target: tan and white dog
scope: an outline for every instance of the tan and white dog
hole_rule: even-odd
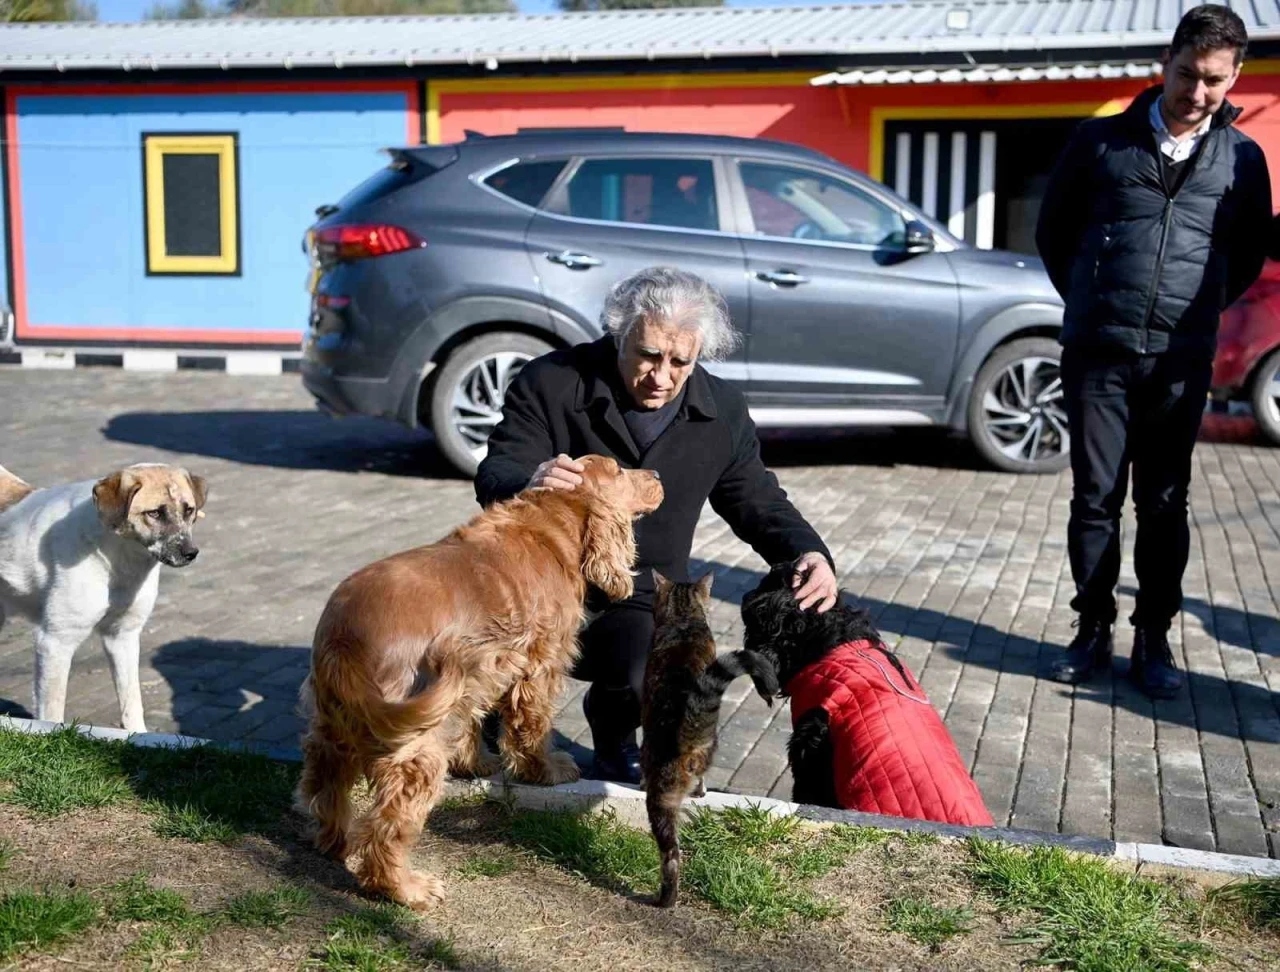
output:
[[[69,671],[76,649],[96,630],[102,637],[119,703],[122,727],[132,732],[145,732],[139,677],[140,634],[155,605],[161,564],[182,568],[198,556],[190,530],[204,507],[207,492],[204,480],[176,466],[137,463],[102,478],[36,490],[0,466],[0,628],[8,615],[23,615],[35,624],[34,708],[37,719],[63,722]]]

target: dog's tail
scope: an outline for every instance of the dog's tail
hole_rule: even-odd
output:
[[[761,654],[747,650],[739,650],[719,657],[700,674],[697,684],[698,693],[707,701],[714,701],[717,708],[724,693],[732,682],[743,675],[750,675],[758,693],[771,708],[773,699],[780,691],[776,669],[770,660]]]
[[[661,887],[656,903],[658,907],[671,908],[676,902],[679,887],[681,862],[678,838],[678,823],[682,800],[680,792],[649,790],[646,794],[646,807],[653,835],[661,856]]]
[[[33,487],[0,465],[0,513],[14,505],[36,490]]]
[[[427,686],[402,701],[388,701],[382,690],[359,666],[347,665],[341,657],[331,653],[332,665],[336,670],[328,672],[323,680],[329,687],[342,683],[345,687],[338,702],[346,711],[347,720],[361,723],[386,749],[396,750],[443,723],[458,707],[468,693],[467,671],[451,657],[445,659],[435,677]]]

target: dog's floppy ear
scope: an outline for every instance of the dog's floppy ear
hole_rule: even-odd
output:
[[[624,509],[592,502],[588,508],[584,534],[582,568],[585,579],[597,587],[615,601],[631,597],[634,592],[632,569],[636,554],[636,548],[630,513]]]
[[[92,495],[102,523],[110,530],[117,531],[122,528],[127,519],[130,506],[134,497],[140,489],[142,484],[129,470],[120,470],[98,481],[93,488]]]
[[[207,500],[208,490],[206,480],[183,469],[183,473],[188,479],[194,497],[197,518],[204,518],[203,509]]]

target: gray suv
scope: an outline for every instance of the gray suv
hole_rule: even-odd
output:
[[[599,130],[537,130],[442,145],[390,150],[391,162],[336,204],[321,207],[303,242],[311,260],[311,311],[301,371],[305,385],[325,410],[385,417],[432,430],[442,452],[461,472],[473,475],[500,414],[505,388],[523,363],[551,349],[599,337],[598,315],[610,285],[642,267],[669,263],[699,274],[720,288],[745,339],[738,355],[710,370],[741,385],[758,427],[940,426],[966,434],[993,467],[1018,472],[1050,472],[1066,465],[1069,442],[1058,371],[1062,305],[1037,259],[971,247],[889,190],[814,150],[767,140]]]

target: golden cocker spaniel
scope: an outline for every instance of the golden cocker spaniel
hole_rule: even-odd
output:
[[[303,741],[304,769],[298,792],[299,808],[316,819],[316,847],[336,858],[357,857],[355,872],[364,888],[415,908],[428,908],[443,896],[439,878],[409,870],[406,858],[443,786],[446,769],[458,775],[489,775],[499,768],[480,737],[481,720],[496,704],[504,723],[500,746],[507,767],[521,780],[548,785],[577,779],[579,771],[568,754],[550,750],[552,720],[563,677],[574,661],[588,582],[617,600],[633,594],[634,517],[656,509],[664,497],[655,472],[623,469],[612,458],[586,456],[582,484],[572,490],[536,489],[491,507],[437,543],[403,552],[367,566],[344,580],[330,597],[314,635],[311,669],[301,693],[310,724]],[[375,792],[372,808],[352,824],[349,790],[362,774]]]

